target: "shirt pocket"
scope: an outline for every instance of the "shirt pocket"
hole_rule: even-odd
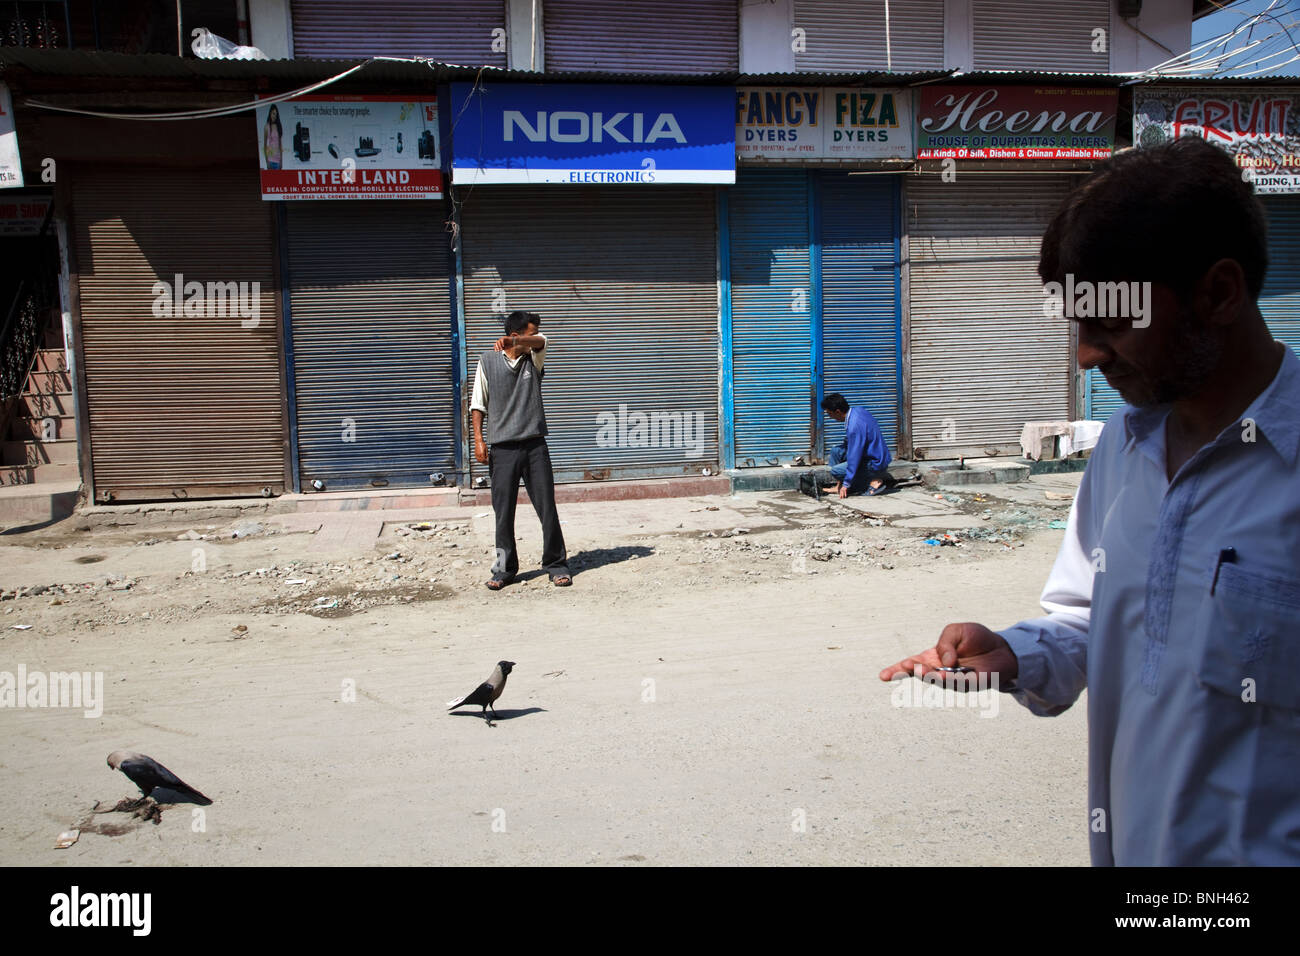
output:
[[[1294,572],[1247,571],[1229,562],[1220,565],[1214,591],[1209,597],[1210,613],[1206,615],[1196,658],[1196,677],[1205,686],[1249,701],[1247,691],[1253,688],[1254,700],[1259,704],[1300,711],[1300,681],[1295,672],[1300,641],[1297,637],[1297,623],[1300,619],[1300,580]]]

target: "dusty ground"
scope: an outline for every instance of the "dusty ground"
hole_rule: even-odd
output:
[[[488,510],[292,515],[163,526],[126,513],[118,527],[91,526],[79,516],[35,532],[0,536],[0,671],[103,671],[105,704],[97,719],[70,709],[0,709],[0,864],[123,864],[1087,864],[1084,702],[1056,719],[1034,718],[1003,694],[993,720],[974,708],[896,707],[879,668],[933,642],[945,622],[976,619],[996,628],[1039,613],[1036,600],[1059,541],[1076,473],[934,496],[921,489],[834,506],[789,493],[561,506],[576,586],[557,590],[541,575],[494,594],[482,587],[493,557]],[[189,805],[167,807],[158,826],[124,813],[89,815],[135,792],[104,760],[119,747],[151,754],[216,801],[197,819]],[[501,658],[517,662],[492,729],[469,710],[449,717],[442,703],[471,691]],[[522,566],[532,568],[541,549],[535,516],[520,509]],[[73,848],[53,849],[57,834],[86,822]],[[948,530],[958,546],[925,544]]]

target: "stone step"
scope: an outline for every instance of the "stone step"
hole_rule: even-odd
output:
[[[27,377],[27,383],[24,390],[25,394],[35,393],[45,395],[63,393],[70,393],[72,389],[69,375],[67,371],[30,371]]]
[[[956,464],[932,469],[927,476],[927,484],[933,484],[940,488],[948,488],[979,484],[1008,483],[1024,481],[1030,476],[1030,464],[1012,459],[1003,461],[995,460],[966,461],[960,468]]]
[[[36,416],[21,414],[11,422],[11,440],[46,440],[45,421],[50,421],[53,432],[50,440],[75,439],[75,418],[72,414]]]
[[[818,482],[829,485],[835,483],[826,464],[784,467],[776,466],[727,470],[725,475],[731,483],[732,493],[800,490],[800,476],[812,471],[816,473]],[[904,480],[911,477],[919,472],[917,463],[906,460],[893,460],[886,470],[897,480]]]
[[[27,485],[52,481],[63,481],[79,479],[80,475],[78,463],[74,461],[69,463],[44,464],[39,466],[27,465],[0,465],[0,486]]]
[[[71,417],[75,415],[75,405],[72,393],[67,391],[48,394],[28,392],[23,392],[19,397],[16,414],[25,417],[40,419],[48,415],[59,417]]]
[[[28,440],[3,441],[0,445],[0,461],[7,465],[29,465],[35,467],[53,464],[77,463],[77,450],[75,438],[52,441]]]
[[[63,480],[16,486],[0,487],[0,526],[15,527],[60,520],[72,514],[76,505],[81,482],[74,480]]]
[[[34,358],[32,371],[59,372],[67,372],[66,356],[63,348],[44,348],[38,350]]]
[[[636,500],[730,494],[731,480],[723,476],[643,479],[565,483],[555,485],[555,499],[558,504],[595,501]],[[490,489],[461,488],[459,492],[459,502],[462,506],[491,507],[492,502]],[[517,500],[521,505],[529,502],[526,491],[520,487]]]

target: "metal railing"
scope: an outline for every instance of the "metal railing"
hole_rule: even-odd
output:
[[[3,324],[0,328],[0,399],[7,399],[21,392],[36,352],[40,348],[49,311],[57,300],[57,280],[51,276],[45,266],[47,240],[52,231],[53,202],[51,200],[38,234],[24,244],[30,251],[23,262],[13,262],[14,274],[20,276],[14,287],[12,296],[6,304]]]
[[[67,0],[0,0],[0,45],[18,46],[50,49],[71,47],[71,18]]]

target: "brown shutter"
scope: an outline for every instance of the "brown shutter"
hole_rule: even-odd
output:
[[[279,313],[270,205],[260,199],[256,168],[176,169],[88,166],[73,170],[73,210],[87,402],[96,499],[117,501],[278,493],[284,492],[286,448]],[[257,325],[246,329],[236,306],[227,303],[221,316],[155,316],[155,282],[174,284],[178,272],[188,282],[259,284]]]

